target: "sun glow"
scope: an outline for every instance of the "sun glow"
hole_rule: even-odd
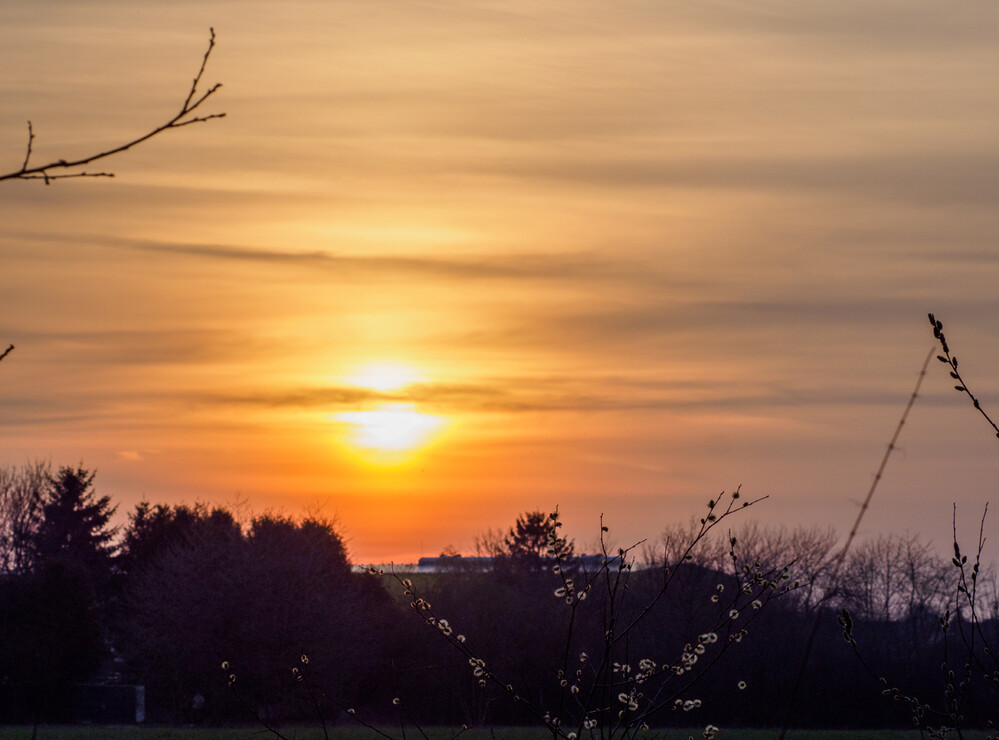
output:
[[[444,422],[438,417],[416,411],[413,404],[403,403],[384,404],[373,410],[339,413],[337,419],[352,426],[351,443],[357,447],[372,450],[398,451],[411,450],[422,445]]]
[[[415,403],[404,401],[404,387],[423,380],[423,376],[411,367],[395,363],[378,363],[362,366],[345,379],[351,385],[389,395],[386,400],[358,410],[339,412],[334,418],[345,430],[342,440],[346,448],[362,461],[379,465],[398,465],[414,458],[428,446],[445,423],[443,418],[420,410]]]
[[[349,384],[359,387],[385,392],[398,389],[421,380],[419,373],[411,367],[393,363],[379,363],[366,365],[360,368],[346,379]]]

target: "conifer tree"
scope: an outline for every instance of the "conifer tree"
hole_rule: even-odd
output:
[[[90,577],[99,582],[110,575],[116,548],[113,541],[118,529],[110,526],[110,520],[117,507],[111,505],[110,495],[98,497],[93,488],[95,473],[80,465],[76,469],[64,466],[54,475],[50,475],[42,507],[42,518],[33,537],[32,550],[36,567],[51,561],[70,562],[85,569]]]

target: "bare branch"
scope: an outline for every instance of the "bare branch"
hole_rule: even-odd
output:
[[[967,394],[974,407],[985,419],[999,438],[999,427],[996,423],[983,408],[979,400],[971,391],[958,369],[958,362],[956,356],[952,355],[944,334],[942,322],[936,319],[934,313],[928,314],[930,323],[933,328],[934,337],[938,340],[943,354],[936,356],[938,360],[950,368],[950,377],[957,382],[954,386],[955,390]]]
[[[0,360],[2,360],[15,348],[13,344],[10,344],[6,350],[1,354],[0,355]]]
[[[214,85],[193,107],[189,108],[191,100],[194,95],[203,74],[212,50],[215,44],[215,38],[214,29],[210,27],[210,38],[209,45],[202,60],[199,70],[192,83],[192,86],[178,117],[185,115],[187,111],[197,107],[206,97],[214,92],[220,85],[218,84]]]
[[[30,180],[43,180],[47,186],[53,180],[84,177],[114,177],[112,172],[65,172],[73,168],[81,167],[98,160],[104,159],[125,151],[167,130],[180,128],[195,123],[201,123],[217,118],[225,117],[225,113],[215,113],[203,115],[191,115],[221,87],[221,83],[216,83],[197,97],[198,89],[211,53],[215,45],[215,36],[214,29],[210,29],[210,40],[197,74],[178,113],[167,121],[141,136],[114,148],[82,158],[71,160],[60,159],[44,165],[33,167],[29,166],[35,136],[31,122],[28,122],[29,135],[24,162],[19,170],[0,175],[0,181],[13,179]],[[52,174],[53,169],[60,174]]]
[[[26,175],[18,179],[31,180],[44,180],[47,186],[51,180],[87,177],[114,177],[114,174],[109,172],[94,172],[94,173],[83,171],[84,172],[58,175],[50,175],[46,173],[30,175]]]
[[[829,595],[835,594],[839,585],[840,571],[865,515],[875,492],[882,478],[889,459],[896,448],[897,443],[908,416],[915,403],[935,350],[931,348],[924,361],[914,388],[899,420],[872,482],[842,549],[834,561],[830,581]],[[777,740],[782,740],[786,737],[792,721],[799,690],[815,639],[821,622],[822,610],[816,609],[814,621],[805,646],[794,687],[788,703],[785,718]]]

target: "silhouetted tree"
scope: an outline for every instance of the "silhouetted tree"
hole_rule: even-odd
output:
[[[16,696],[14,720],[36,722],[46,720],[66,721],[71,719],[71,689],[74,683],[84,680],[98,667],[103,651],[98,615],[94,605],[96,596],[87,573],[81,566],[65,558],[41,563],[32,573],[0,584],[0,674]]]
[[[223,541],[240,537],[240,528],[231,512],[218,507],[209,508],[206,504],[168,506],[161,504],[153,505],[148,502],[141,502],[129,516],[129,522],[124,531],[117,561],[118,568],[127,575],[133,576],[138,574],[171,548],[187,545],[203,540],[219,539]]]
[[[139,505],[124,538],[123,552],[126,571],[126,588],[117,633],[132,675],[147,686],[151,717],[180,721],[196,692],[207,698],[206,713],[217,718],[243,716],[227,695],[220,666],[225,659],[239,678],[239,691],[271,717],[302,716],[307,710],[295,693],[289,670],[307,654],[310,672],[326,691],[358,702],[362,686],[384,690],[383,677],[375,678],[385,665],[386,620],[398,611],[386,592],[367,575],[352,574],[343,543],[332,522],[316,519],[301,521],[271,515],[255,518],[244,533],[229,512],[217,509]]]
[[[146,685],[149,716],[159,720],[183,721],[193,695],[200,692],[209,699],[208,710],[214,710],[217,695],[210,692],[220,659],[221,643],[231,635],[240,616],[239,598],[242,585],[239,574],[242,534],[239,526],[229,511],[204,507],[171,507],[139,505],[123,537],[124,584],[121,605],[115,618],[116,647],[126,659],[129,678]]]
[[[93,489],[94,474],[81,467],[63,467],[53,476],[44,466],[39,464],[27,470],[28,492],[24,494],[35,510],[23,514],[18,537],[25,542],[14,556],[20,564],[15,575],[4,583],[2,617],[4,639],[0,641],[0,672],[18,693],[23,720],[70,720],[71,685],[88,677],[98,667],[103,651],[100,605],[106,601],[112,574],[115,529],[108,524],[114,511],[108,496],[98,497]]]
[[[38,461],[19,467],[0,467],[0,573],[24,573],[29,566],[31,559],[31,539],[41,519],[43,498],[50,474],[49,463]]]
[[[570,541],[559,537],[551,515],[538,511],[531,511],[518,516],[514,524],[502,538],[491,533],[480,538],[479,542],[494,559],[497,569],[510,570],[539,571],[545,569],[556,555],[568,560],[574,556],[574,544]]]
[[[860,544],[850,555],[843,567],[844,578],[839,601],[841,606],[847,607],[855,619],[887,622],[921,619],[928,632],[935,628],[938,618],[947,608],[951,590],[952,573],[949,563],[916,535],[905,536],[883,535]],[[918,639],[912,647],[919,648]]]
[[[70,562],[81,567],[101,587],[109,581],[116,549],[114,539],[118,530],[109,523],[116,509],[108,495],[98,497],[93,488],[95,473],[81,467],[61,467],[57,474],[48,476],[48,485],[42,502],[41,519],[36,530],[31,537],[32,560],[35,567],[56,560]]]
[[[114,512],[109,496],[98,497],[93,488],[94,473],[82,468],[63,467],[54,475],[46,473],[37,511],[21,526],[26,545],[15,557],[28,563],[3,584],[1,621],[4,628],[0,648],[0,674],[19,692],[24,720],[70,720],[71,687],[95,671],[104,652],[101,607],[107,603],[113,572],[114,540],[116,529],[108,524]],[[43,468],[36,466],[33,473],[39,473]]]

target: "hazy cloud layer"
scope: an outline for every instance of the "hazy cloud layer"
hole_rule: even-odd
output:
[[[456,519],[503,527],[523,502],[578,504],[585,519],[614,495],[628,523],[621,536],[645,536],[652,501],[683,519],[687,498],[740,481],[783,497],[780,514],[850,519],[843,491],[862,489],[931,342],[925,312],[937,312],[987,406],[999,395],[999,213],[998,4],[976,0],[958,5],[774,0],[759,2],[421,2],[159,3],[138,13],[122,0],[39,3],[11,0],[0,6],[0,171],[21,165],[32,119],[37,161],[89,154],[146,131],[174,113],[215,25],[219,39],[206,79],[223,81],[216,108],[227,118],[178,130],[112,160],[113,179],[1,184],[0,339],[18,347],[0,366],[0,435],[7,463],[35,454],[97,466],[123,497],[177,489],[212,498],[240,490],[279,503],[335,496],[362,555],[366,540],[409,554],[423,535],[416,518],[387,522],[384,512],[450,507]],[[997,459],[945,377],[927,377],[886,502],[883,525],[922,531],[949,517],[949,499],[976,506]],[[338,436],[331,414],[402,402],[468,422],[420,460],[419,474],[364,467]],[[365,389],[350,380],[366,364],[391,362],[414,367],[419,379],[387,392]],[[946,488],[944,515],[931,502]]]

